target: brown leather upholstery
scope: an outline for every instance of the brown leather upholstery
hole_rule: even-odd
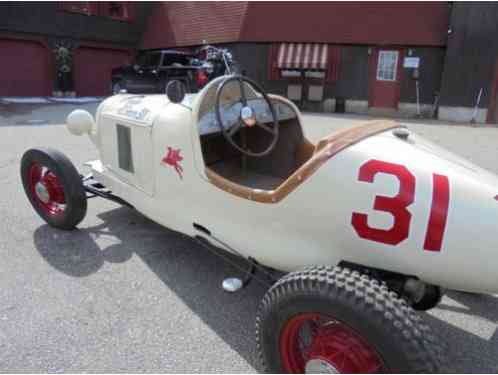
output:
[[[329,136],[321,139],[314,148],[310,142],[306,141],[301,148],[299,152],[300,157],[304,159],[310,157],[301,166],[276,189],[269,191],[251,188],[237,184],[219,175],[210,169],[206,167],[206,174],[211,183],[225,191],[245,199],[251,200],[262,203],[277,203],[283,199],[307,179],[328,160],[341,151],[354,144],[373,135],[383,132],[390,129],[401,127],[397,122],[385,120],[379,120],[370,122],[366,124],[346,129],[333,133]],[[312,150],[314,153],[309,157]]]
[[[312,156],[312,152],[308,155],[303,155],[303,143],[306,142],[299,119],[295,118],[280,122],[280,126],[278,140],[273,149],[268,155],[256,158],[247,158],[247,166],[249,170],[262,174],[269,175],[281,178],[286,179],[307,160]],[[258,127],[253,127],[246,132],[247,136],[247,144],[252,150],[257,151],[263,150],[268,147],[269,138],[268,134],[262,129]],[[304,161],[300,162],[299,157]],[[312,145],[313,150],[315,145]]]

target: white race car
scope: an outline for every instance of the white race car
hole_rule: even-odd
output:
[[[93,173],[83,178],[65,156],[51,149],[30,149],[22,158],[21,172],[24,189],[35,210],[49,225],[70,231],[85,218],[88,196],[100,196],[130,206],[162,225],[197,239],[205,247],[225,250],[245,258],[254,278],[276,276],[278,271],[287,273],[272,285],[261,303],[256,321],[256,342],[264,367],[271,372],[313,372],[354,373],[447,371],[443,342],[437,339],[415,310],[427,310],[439,302],[444,288],[475,292],[498,292],[498,178],[420,137],[393,121],[376,121],[331,134],[315,144],[306,139],[302,116],[294,103],[277,95],[267,95],[255,81],[233,74],[215,79],[197,94],[186,95],[180,82],[169,83],[166,95],[139,96],[121,93],[101,102],[95,120],[88,112],[77,110],[68,115],[67,126],[71,134],[87,134],[99,151],[100,159],[88,162]]]

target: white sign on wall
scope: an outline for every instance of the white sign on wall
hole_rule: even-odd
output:
[[[418,57],[406,57],[404,58],[403,67],[406,68],[419,68],[420,60],[420,58]]]

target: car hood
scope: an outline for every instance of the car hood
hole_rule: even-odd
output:
[[[158,115],[164,111],[167,111],[170,106],[174,106],[181,105],[188,108],[192,108],[192,104],[196,97],[196,94],[187,94],[182,103],[178,104],[172,103],[165,94],[149,95],[133,95],[119,94],[106,99],[101,105],[99,113],[102,115],[116,117],[122,119],[140,123],[151,126]]]

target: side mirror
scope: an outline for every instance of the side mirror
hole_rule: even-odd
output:
[[[68,116],[66,120],[66,124],[68,129],[72,134],[77,135],[82,135],[86,133],[90,133],[95,126],[95,122],[93,117],[88,111],[78,109],[71,112]]]
[[[184,83],[178,80],[172,80],[167,84],[166,89],[166,94],[169,100],[173,103],[181,103],[184,99],[186,95],[186,87]]]

